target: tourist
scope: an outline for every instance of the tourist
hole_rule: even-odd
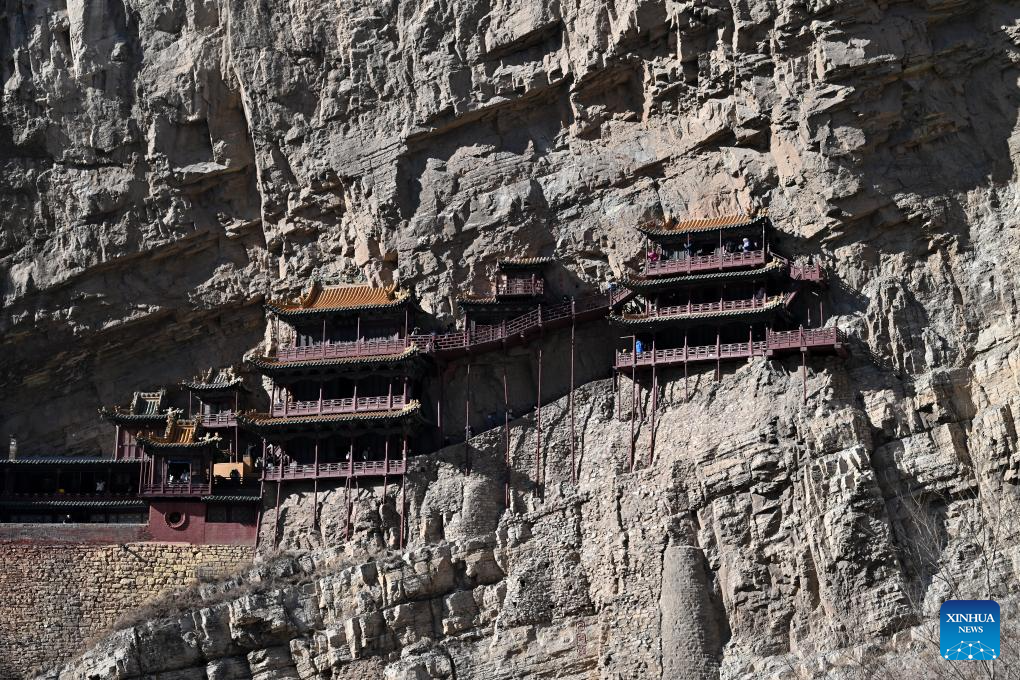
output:
[[[659,256],[657,252],[653,250],[647,252],[647,257],[648,261],[654,263],[659,260]]]
[[[643,351],[643,344],[641,340],[636,340],[635,343],[635,352],[640,355]]]
[[[742,247],[743,252],[747,253],[753,251],[753,244],[749,238],[745,237],[743,240]]]

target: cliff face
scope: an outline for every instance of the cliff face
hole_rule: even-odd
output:
[[[1018,282],[1020,8],[1014,3],[825,1],[503,3],[496,1],[353,3],[58,0],[6,5],[0,21],[0,195],[3,284],[0,435],[18,435],[22,453],[96,449],[103,434],[93,409],[126,393],[236,360],[263,340],[262,296],[296,293],[311,276],[413,285],[426,310],[446,320],[457,291],[486,279],[499,255],[555,251],[561,263],[551,276],[557,295],[587,291],[638,255],[633,224],[656,215],[703,216],[768,206],[787,254],[819,257],[833,274],[828,310],[855,340],[851,361],[814,360],[803,406],[797,366],[756,362],[729,372],[717,386],[701,375],[688,402],[675,375],[661,384],[655,461],[627,474],[630,392],[617,404],[608,383],[590,382],[577,397],[580,480],[570,483],[564,400],[546,407],[542,447],[530,419],[514,424],[514,513],[502,512],[501,437],[489,432],[473,443],[471,475],[459,471],[466,452],[454,446],[424,460],[410,481],[412,550],[402,558],[380,552],[394,514],[363,490],[352,543],[339,545],[335,503],[325,495],[322,532],[312,532],[296,492],[284,500],[283,547],[315,548],[304,582],[247,593],[195,613],[117,633],[64,677],[363,677],[418,678],[835,676],[852,676],[893,641],[925,670],[924,625],[947,595],[1005,595],[1020,568],[1016,527],[1009,521],[1020,464],[1015,423],[1020,381]],[[650,399],[644,386],[637,455],[648,456]],[[610,335],[591,331],[589,376]],[[549,380],[563,387],[562,338],[560,351]],[[535,488],[535,450],[543,456],[544,483]]]

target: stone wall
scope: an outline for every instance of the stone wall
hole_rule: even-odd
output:
[[[0,603],[0,680],[10,680],[26,677],[32,669],[69,658],[83,647],[88,640],[112,624],[125,612],[193,582],[199,573],[204,577],[221,574],[250,560],[252,548],[240,546],[198,546],[146,543],[106,544],[45,542],[50,527],[39,527],[38,541],[28,542],[31,528],[22,526],[18,533],[22,540],[8,540],[14,531],[0,537],[0,590],[4,595]],[[64,531],[76,525],[60,525]]]

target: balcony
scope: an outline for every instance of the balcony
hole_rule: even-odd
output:
[[[213,414],[200,414],[195,417],[204,428],[218,428],[233,427],[237,425],[237,414],[233,411],[223,411]]]
[[[701,316],[728,314],[773,309],[784,303],[789,304],[795,293],[791,293],[784,296],[780,295],[769,297],[732,300],[724,300],[701,303],[688,303],[684,305],[657,307],[647,305],[644,312],[624,314],[622,318],[625,322],[639,322],[660,320],[690,318]]]
[[[322,464],[292,464],[287,466],[270,468],[264,471],[262,479],[268,481],[301,480],[398,475],[404,474],[406,466],[404,460],[392,460],[387,463],[386,461],[347,462]]]
[[[402,353],[412,345],[408,338],[396,338],[398,339],[363,340],[344,342],[320,342],[302,346],[288,346],[279,348],[274,357],[278,362],[291,362],[310,361],[326,359],[372,357],[398,354]]]
[[[369,412],[400,410],[406,406],[406,401],[402,394],[391,396],[327,399],[320,400],[279,402],[272,404],[272,417],[284,417]]]
[[[544,280],[540,278],[534,278],[532,279],[509,279],[498,282],[496,286],[495,293],[496,297],[535,296],[540,296],[544,294]]]
[[[836,328],[823,328],[776,332],[768,332],[766,340],[740,343],[718,343],[710,345],[692,346],[634,353],[628,350],[617,350],[615,360],[615,368],[625,371],[653,366],[665,366],[708,361],[743,359],[754,357],[770,357],[779,352],[812,349],[834,350],[838,353],[844,353],[845,335]]]
[[[207,482],[193,482],[189,483],[169,483],[143,484],[140,495],[145,496],[168,497],[181,497],[202,496],[211,494],[212,490],[212,484]]]
[[[721,271],[765,265],[766,261],[766,252],[762,249],[747,252],[727,253],[686,257],[676,260],[668,260],[646,261],[643,270],[643,275],[647,277],[663,276],[673,274],[691,274]]]

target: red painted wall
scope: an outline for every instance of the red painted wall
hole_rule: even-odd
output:
[[[150,502],[149,531],[153,541],[222,545],[255,545],[256,529],[255,524],[225,523],[206,523],[205,518],[206,505],[200,501],[185,499],[155,499]],[[170,526],[167,516],[177,512],[184,516],[184,522],[178,526]]]
[[[152,540],[147,525],[133,524],[61,524],[39,523],[24,524],[14,523],[0,523],[0,542],[11,542],[37,544],[43,545],[64,543],[81,544],[119,544],[140,542]]]

